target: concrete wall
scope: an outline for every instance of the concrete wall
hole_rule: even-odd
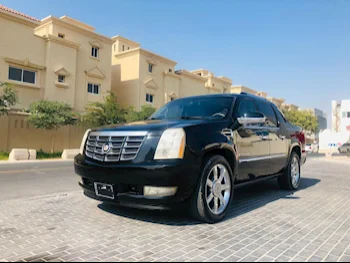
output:
[[[165,74],[164,75],[164,104],[170,102],[172,98],[175,99],[179,98],[181,96],[180,91],[180,85],[182,81],[181,77],[173,73],[167,73]]]
[[[55,137],[54,150],[57,152],[62,151],[65,149],[78,149],[80,146],[82,138],[86,130],[86,128],[78,126],[74,127],[71,126],[62,128],[56,131],[49,131],[33,128],[27,121],[27,116],[16,114],[11,114],[8,116],[4,116],[0,117],[0,151],[10,152],[14,148],[27,148],[39,150],[41,149],[47,152],[51,151],[51,144],[53,136]]]
[[[168,72],[170,68],[174,73],[174,67],[175,67],[174,63],[152,56],[147,53],[141,52],[140,57],[140,82],[141,87],[140,98],[140,106],[147,105],[151,105],[156,108],[159,108],[164,105],[165,101],[165,93],[164,72]],[[154,95],[154,99],[153,104],[146,103],[146,93]],[[155,63],[152,73],[149,72],[149,63]]]
[[[350,117],[348,117],[350,113],[350,100],[342,100],[341,103],[340,116],[341,120],[340,127],[340,131],[345,132],[350,132]]]
[[[181,82],[180,93],[180,97],[184,97],[200,95],[204,95],[208,93],[208,91],[205,86],[205,82],[202,81],[195,78],[191,77],[187,75],[181,75],[182,77]]]
[[[139,109],[140,105],[140,88],[139,71],[140,57],[139,53],[135,53],[126,56],[118,57],[112,56],[112,90],[116,95],[119,103],[123,106],[131,106],[135,108],[135,109]]]

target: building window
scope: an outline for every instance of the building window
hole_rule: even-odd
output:
[[[58,82],[61,83],[65,83],[65,76],[61,75],[59,75],[58,78]]]
[[[130,47],[128,47],[128,49],[129,51]]]
[[[122,51],[125,51],[125,46],[123,44],[122,49]]]
[[[94,94],[98,95],[100,90],[100,85],[96,84],[94,84],[88,83],[88,93],[93,94]]]
[[[99,57],[99,48],[93,47],[92,48],[91,56],[97,58]]]
[[[202,73],[198,73],[199,76],[202,76]]]
[[[149,68],[148,70],[151,74],[153,71],[153,64],[150,64],[149,62]]]
[[[169,72],[172,73],[173,72],[172,69],[169,69]]]
[[[154,95],[150,94],[146,94],[146,102],[151,103],[153,103],[154,99]]]
[[[173,101],[176,99],[173,97],[172,96],[170,100]]]
[[[343,114],[343,118],[350,118],[350,112],[343,112],[342,116]]]
[[[65,35],[60,33],[59,32],[58,37],[64,39],[65,37]]]
[[[36,72],[12,67],[9,67],[9,79],[12,80],[26,83],[35,84],[36,80]]]

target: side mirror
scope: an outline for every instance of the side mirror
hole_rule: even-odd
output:
[[[263,124],[266,122],[266,118],[264,115],[264,114],[256,112],[250,112],[245,114],[243,115],[245,116],[240,117],[237,119],[239,123],[240,124],[244,126],[246,125]]]

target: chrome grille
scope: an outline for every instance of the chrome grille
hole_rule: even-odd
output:
[[[135,159],[140,149],[147,134],[147,132],[91,132],[87,140],[85,149],[85,153],[87,157],[103,162],[112,162],[127,161]],[[108,151],[105,151],[104,148],[108,144]]]

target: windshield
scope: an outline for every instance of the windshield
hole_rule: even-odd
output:
[[[188,98],[175,100],[165,105],[152,115],[149,119],[165,119],[169,120],[178,119],[225,119],[228,115],[230,111],[232,105],[233,99],[232,97],[204,97],[200,98],[196,97],[191,97],[193,98]]]

